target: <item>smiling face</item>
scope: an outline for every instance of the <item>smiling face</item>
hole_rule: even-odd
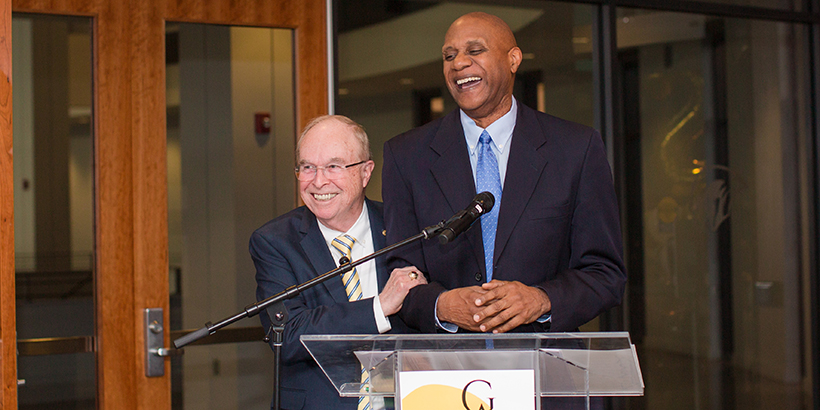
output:
[[[520,64],[522,56],[520,49],[516,46],[514,37],[508,26],[497,17],[483,13],[470,13],[456,20],[448,30],[442,50],[444,75],[448,89],[460,108],[481,127],[484,128],[508,112],[511,107],[514,76]]]
[[[345,232],[355,223],[361,213],[365,194],[364,189],[368,183],[374,167],[373,160],[368,160],[361,164],[341,170],[340,174],[332,179],[326,177],[323,169],[318,170],[315,177],[308,181],[299,181],[301,199],[305,204],[325,226],[338,231]],[[298,151],[297,165],[311,164],[323,168],[329,165],[343,166],[359,162],[367,159],[367,152],[363,150],[361,141],[355,136],[351,126],[332,118],[323,121],[312,127],[301,139]]]

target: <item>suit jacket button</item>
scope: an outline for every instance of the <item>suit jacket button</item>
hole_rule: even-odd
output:
[[[482,274],[480,272],[476,272],[478,273],[475,273],[474,277],[477,282],[481,282],[482,280]]]

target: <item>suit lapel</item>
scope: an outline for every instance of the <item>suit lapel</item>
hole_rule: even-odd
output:
[[[450,208],[448,214],[443,218],[448,218],[456,212],[467,206],[476,194],[476,190],[466,142],[460,119],[459,110],[453,110],[443,121],[430,146],[432,150],[438,154],[439,158],[432,164],[431,171]],[[480,228],[474,228],[461,235],[467,236],[476,257],[476,261],[483,271],[484,267],[483,244],[480,233]]]
[[[335,263],[329,249],[319,228],[318,223],[315,217],[309,210],[305,209],[305,213],[300,230],[303,234],[300,244],[318,276],[336,268]],[[341,279],[330,278],[322,284],[332,296],[334,300],[341,303],[348,301]]]
[[[537,150],[547,143],[547,137],[543,132],[532,110],[519,103],[519,108],[510,148],[511,149],[507,167],[497,230],[494,257],[495,263],[499,259],[514,228],[533,193],[547,161],[546,157]]]
[[[383,218],[378,212],[374,203],[368,199],[366,199],[369,219],[371,230],[371,237],[373,241],[374,251],[378,251],[386,246],[385,228]],[[383,263],[384,256],[381,256],[375,259],[375,263],[377,276],[378,290],[383,289],[389,277],[389,273]]]

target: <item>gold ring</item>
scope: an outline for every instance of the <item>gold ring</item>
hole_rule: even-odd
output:
[[[418,273],[414,271],[413,271],[408,274],[408,276],[413,280],[414,280],[418,278]]]

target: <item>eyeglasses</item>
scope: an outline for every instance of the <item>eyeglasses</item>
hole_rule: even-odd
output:
[[[303,164],[296,167],[295,172],[298,180],[303,181],[312,181],[316,176],[319,169],[323,170],[324,176],[329,179],[337,179],[341,177],[344,170],[367,162],[367,160],[362,161],[346,165],[336,164],[330,164],[324,167],[311,164]]]

